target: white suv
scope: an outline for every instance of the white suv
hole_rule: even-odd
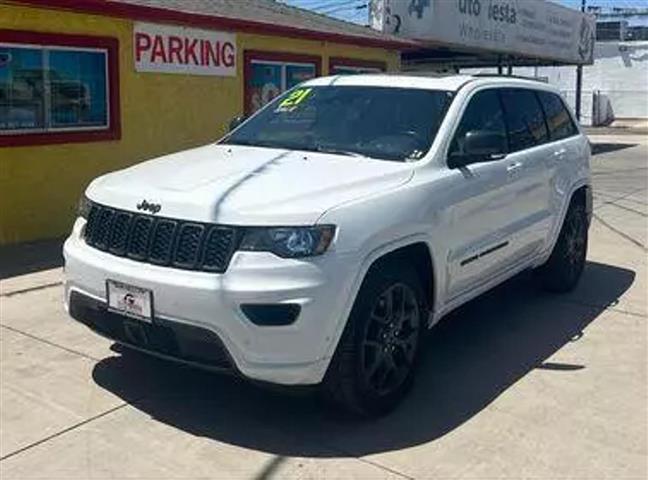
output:
[[[86,190],[72,234],[65,243],[66,305],[71,316],[114,341],[160,356],[212,369],[234,371],[250,379],[282,385],[321,385],[330,397],[357,414],[382,414],[395,406],[411,385],[424,329],[432,326],[445,314],[523,270],[536,269],[543,284],[552,291],[568,291],[576,285],[585,262],[591,208],[590,145],[556,90],[542,83],[508,77],[457,76],[441,78],[375,75],[324,77],[300,84],[236,127],[219,142],[146,162],[95,179]]]

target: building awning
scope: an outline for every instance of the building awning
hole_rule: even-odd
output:
[[[506,64],[521,65],[592,64],[595,38],[595,17],[545,0],[538,0],[521,2],[512,0],[372,0],[370,9],[371,25],[376,30],[418,42],[420,47],[403,55],[404,68],[416,69],[424,65],[438,64],[460,67]]]

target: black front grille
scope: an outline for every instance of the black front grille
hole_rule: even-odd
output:
[[[89,213],[85,234],[86,243],[91,246],[118,256],[126,257],[139,261],[185,269],[222,273],[226,270],[237,245],[239,237],[234,227],[193,222],[133,213],[104,206],[97,204],[93,204]]]

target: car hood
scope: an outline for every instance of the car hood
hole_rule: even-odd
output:
[[[143,200],[160,205],[159,216],[226,224],[265,225],[312,224],[327,210],[340,204],[392,188],[408,181],[413,173],[412,164],[332,154],[243,146],[213,144],[165,156],[99,177],[90,184],[86,193],[91,200],[117,208],[134,211]]]

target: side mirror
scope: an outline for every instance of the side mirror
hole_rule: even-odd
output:
[[[244,115],[237,115],[230,120],[229,126],[229,130],[230,132],[237,128],[240,125],[247,119]]]
[[[449,168],[457,168],[474,163],[479,163],[502,159],[506,156],[507,145],[505,136],[500,133],[486,130],[473,130],[466,133],[463,139],[463,152],[450,153],[447,163]]]

